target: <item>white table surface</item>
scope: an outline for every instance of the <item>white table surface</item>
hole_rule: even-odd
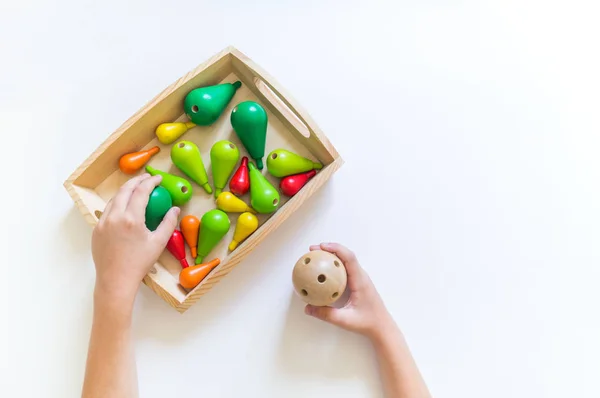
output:
[[[315,241],[341,241],[356,251],[404,332],[435,397],[479,398],[532,397],[600,397],[599,239],[600,235],[600,79],[598,6],[591,1],[353,1],[131,1],[33,0],[0,2],[0,130],[2,134],[2,243],[0,355],[0,397],[76,397],[81,389],[91,317],[94,273],[90,252],[91,229],[76,210],[61,183],[120,124],[166,86],[227,45],[237,46],[274,76],[310,112],[347,161],[332,180],[183,317],[143,286],[136,304],[135,339],[141,397],[382,397],[372,350],[364,339],[306,317],[291,290],[290,273],[295,260]]]

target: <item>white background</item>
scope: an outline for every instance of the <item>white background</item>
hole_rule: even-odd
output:
[[[144,1],[23,0],[0,2],[0,100],[2,229],[0,287],[0,397],[76,397],[81,389],[91,317],[94,274],[90,251],[91,230],[74,207],[61,183],[109,134],[163,88],[229,44],[239,48],[273,75],[313,116],[347,162],[332,180],[183,317],[143,286],[136,305],[135,340],[142,397],[381,397],[381,390],[372,352],[366,340],[306,317],[291,290],[290,269],[309,244],[326,240],[341,241],[356,251],[405,334],[433,394],[438,397],[600,397],[600,265],[600,121],[599,11],[595,1],[510,0],[338,1]]]

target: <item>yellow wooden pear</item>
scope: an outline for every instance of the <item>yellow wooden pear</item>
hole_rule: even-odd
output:
[[[249,212],[244,212],[238,218],[235,230],[233,239],[229,246],[229,250],[233,252],[238,245],[255,231],[257,230],[258,226],[258,221],[257,217],[253,214]]]
[[[235,213],[248,212],[255,213],[257,212],[245,203],[245,202],[238,198],[230,192],[222,192],[217,196],[216,202],[217,208],[223,211],[231,213]]]
[[[196,126],[196,124],[189,122],[175,122],[173,123],[165,123],[161,124],[157,127],[155,132],[158,139],[161,143],[166,144],[171,144],[180,137],[186,132],[190,129]]]

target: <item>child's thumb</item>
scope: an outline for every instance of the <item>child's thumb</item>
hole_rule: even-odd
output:
[[[172,207],[166,214],[158,227],[154,232],[155,236],[162,246],[166,246],[166,245],[177,225],[178,217],[180,210],[178,207]]]

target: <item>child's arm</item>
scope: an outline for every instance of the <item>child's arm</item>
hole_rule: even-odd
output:
[[[136,370],[130,331],[134,299],[141,281],[161,254],[176,225],[179,208],[171,208],[156,231],[150,232],[145,225],[145,211],[151,191],[161,182],[160,176],[154,177],[145,174],[127,181],[108,204],[98,224],[94,230],[92,240],[92,251],[96,269],[96,284],[94,294],[94,313],[84,385],[82,394],[83,398],[100,397],[123,398],[138,397]]]
[[[386,396],[392,398],[429,398],[430,394],[414,361],[404,338],[382,301],[375,287],[367,274],[361,267],[353,252],[341,245],[333,243],[324,243],[319,246],[311,246],[310,250],[324,250],[336,254],[344,264],[348,274],[348,287],[351,291],[348,303],[342,308],[306,306],[306,313],[320,319],[366,336],[372,341],[376,351],[380,366],[380,370]]]

